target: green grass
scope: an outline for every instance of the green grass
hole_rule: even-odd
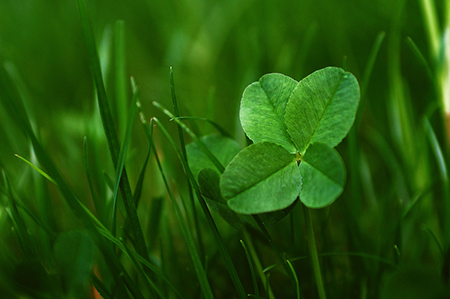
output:
[[[395,298],[440,298],[449,296],[450,258],[449,124],[448,94],[449,58],[445,35],[449,28],[450,1],[421,0],[417,1],[268,1],[144,1],[113,3],[105,1],[56,1],[57,5],[25,1],[22,6],[8,0],[0,3],[0,165],[2,172],[0,187],[0,292],[3,298],[94,298],[95,289],[105,298],[321,298]],[[193,142],[208,155],[221,173],[225,166],[208,150],[201,137],[213,133],[231,136],[243,148],[249,144],[239,122],[239,104],[245,87],[267,73],[282,73],[298,80],[325,66],[342,67],[355,75],[361,86],[361,100],[353,129],[337,148],[348,170],[344,193],[330,206],[305,213],[299,203],[279,222],[273,215],[239,216],[240,230],[233,227],[209,204],[189,166],[188,145]],[[310,242],[316,243],[316,254],[309,251]],[[316,277],[319,265],[323,287]]]

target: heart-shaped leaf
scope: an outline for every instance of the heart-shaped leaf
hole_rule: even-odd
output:
[[[316,143],[310,145],[307,150],[300,165],[300,170],[303,181],[302,190],[300,194],[300,199],[308,208],[322,208],[333,203],[342,192],[344,187],[346,174],[344,162],[336,150],[324,144]]]
[[[350,73],[335,67],[328,67],[317,71],[308,76],[299,82],[298,85],[292,93],[286,107],[285,121],[289,134],[300,153],[303,155],[310,143],[322,143],[335,148],[348,133],[353,123],[355,118],[360,96],[359,86],[355,77]]]
[[[241,102],[240,113],[240,118],[243,129],[246,134],[254,143],[266,141],[281,145],[287,150],[292,153],[296,152],[295,146],[292,142],[291,138],[287,132],[287,128],[285,124],[285,113],[286,105],[291,94],[297,85],[297,81],[284,75],[274,73],[263,76],[258,82],[254,82],[245,89]]]
[[[209,207],[213,210],[219,213],[220,216],[233,227],[239,230],[242,228],[242,223],[238,214],[230,209],[227,204],[227,203],[223,198],[220,191],[220,175],[214,170],[210,168],[206,168],[199,172],[198,179],[200,189]]]
[[[226,168],[221,177],[220,183],[220,187],[223,198],[227,201],[229,207],[238,213],[247,214],[255,214],[269,212],[284,209],[293,203],[299,194],[302,182],[295,155],[290,154],[284,147],[270,142],[259,142],[251,145],[241,151],[230,163]]]
[[[228,164],[231,160],[242,148],[232,139],[218,134],[213,134],[211,135],[204,136],[200,139],[211,152],[224,166]],[[194,177],[197,178],[200,171],[205,168],[217,169],[205,153],[203,153],[196,143],[192,142],[186,146],[186,149],[189,166]]]

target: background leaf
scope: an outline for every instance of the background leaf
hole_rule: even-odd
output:
[[[299,169],[294,155],[292,155],[281,146],[270,142],[259,142],[251,145],[240,152],[229,164],[222,175],[220,183],[220,188],[223,196],[231,209],[239,213],[246,214],[255,214],[269,212],[284,209],[294,202],[301,189],[301,178]]]
[[[333,203],[336,198],[342,193],[344,186],[346,173],[344,163],[337,151],[324,144],[317,143],[310,145],[300,165],[300,171],[303,181],[303,186],[300,195],[300,199],[308,208],[322,208]]]
[[[240,113],[240,118],[243,129],[246,134],[254,143],[266,141],[281,145],[287,150],[292,153],[297,151],[289,135],[284,121],[286,105],[291,94],[297,85],[297,81],[284,75],[274,73],[263,76],[260,80],[249,85],[244,92],[241,102]]]
[[[199,139],[223,165],[227,165],[232,159],[241,149],[241,148],[237,142],[230,138],[217,134],[210,135],[204,136]],[[197,179],[199,173],[202,169],[207,168],[216,169],[216,168],[209,158],[203,153],[196,143],[192,142],[186,146],[186,149],[189,166],[194,177]]]
[[[355,118],[360,96],[359,86],[355,77],[350,73],[335,67],[327,67],[313,73],[300,81],[298,85],[292,93],[286,108],[285,122],[289,133],[298,149],[303,154],[310,143],[322,143],[335,148],[348,133],[353,123]]]
[[[227,222],[232,226],[237,229],[242,229],[242,223],[238,214],[230,209],[227,204],[227,203],[223,198],[220,191],[220,175],[214,170],[210,168],[206,168],[199,172],[198,179],[200,189],[208,205],[211,209],[215,211]]]

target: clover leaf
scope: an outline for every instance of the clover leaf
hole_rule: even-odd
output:
[[[339,144],[348,133],[355,119],[360,96],[359,86],[355,77],[350,73],[335,67],[329,67],[316,71],[299,82],[281,74],[268,74],[246,88],[241,101],[240,118],[244,132],[254,143],[237,154],[226,168],[220,179],[220,190],[229,207],[237,213],[250,214],[265,213],[284,209],[290,205],[299,197],[303,204],[311,208],[321,208],[332,204],[343,191],[345,180],[345,166],[337,151],[333,148]]]

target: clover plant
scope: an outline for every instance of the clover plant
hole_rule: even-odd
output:
[[[191,164],[199,175],[199,183],[206,196],[217,203],[226,204],[232,211],[242,214],[259,214],[282,210],[293,204],[297,198],[308,208],[322,208],[332,204],[343,191],[346,175],[344,163],[338,152],[334,149],[348,133],[355,119],[360,96],[359,86],[355,77],[350,73],[336,67],[328,67],[317,71],[298,82],[290,77],[276,73],[264,75],[260,80],[249,85],[244,91],[240,108],[240,120],[244,131],[253,143],[239,152],[235,145],[225,137],[204,137],[204,141],[208,143],[214,138],[222,140],[219,146],[208,146],[221,162],[229,163],[222,174],[208,170],[198,170],[203,167],[215,169],[211,162],[198,163],[202,153],[194,144],[188,147]],[[231,153],[237,153],[233,159],[229,158]]]

